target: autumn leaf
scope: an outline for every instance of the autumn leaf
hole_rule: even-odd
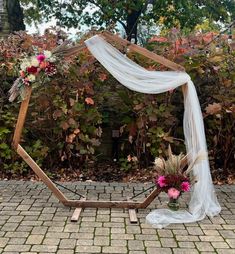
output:
[[[151,115],[150,114],[149,119],[151,122],[156,122],[157,120],[157,119],[156,115]]]
[[[94,89],[92,87],[92,82],[91,84],[87,84],[85,85],[85,89],[86,93],[90,95],[94,95]]]
[[[62,116],[62,111],[61,110],[57,110],[53,112],[53,119],[56,120],[58,120],[56,119]]]
[[[71,98],[69,98],[69,102],[71,107],[75,104],[75,100]]]
[[[141,110],[144,106],[144,104],[142,103],[135,105],[134,110]]]
[[[93,146],[98,146],[102,143],[97,139],[93,138],[90,140]]]
[[[209,104],[205,109],[207,114],[211,115],[219,113],[222,109],[222,107],[220,103],[212,103],[214,104]]]
[[[68,123],[66,122],[62,122],[61,126],[63,130],[66,130],[70,127]]]
[[[102,128],[98,127],[95,132],[98,137],[101,137],[102,135]]]
[[[215,56],[209,59],[210,61],[210,62],[214,63],[221,62],[223,61],[223,57],[221,56]]]
[[[80,133],[80,128],[79,130],[78,128],[74,130],[74,134],[76,135]]]
[[[107,79],[107,75],[104,73],[100,73],[99,76],[99,80],[103,82],[104,81]]]
[[[73,125],[77,125],[77,122],[72,118],[71,117],[68,121],[68,123],[70,126]]]
[[[71,134],[68,136],[66,136],[66,142],[68,143],[72,143],[74,140],[76,136],[74,133],[72,134]]]
[[[121,126],[119,130],[121,135],[122,133],[123,135],[124,129],[125,129],[127,125],[126,124],[122,126]]]
[[[85,102],[89,105],[94,105],[94,100],[92,98],[88,97],[85,99]]]

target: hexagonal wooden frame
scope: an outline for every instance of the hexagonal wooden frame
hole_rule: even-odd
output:
[[[145,208],[159,195],[160,191],[159,189],[155,189],[141,202],[136,202],[127,200],[123,201],[107,201],[87,200],[83,199],[77,200],[71,200],[66,197],[57,187],[51,180],[23,148],[20,144],[20,140],[27,112],[32,91],[31,86],[27,90],[27,98],[22,101],[15,129],[12,146],[16,151],[35,173],[61,202],[66,206],[75,207],[79,207],[83,208],[87,207],[94,208],[125,208],[132,209]],[[148,58],[166,66],[171,69],[178,71],[182,71],[185,69],[183,67],[161,56],[159,56],[137,45],[132,44],[128,41],[121,38],[106,31],[101,34],[101,36],[108,41],[111,42],[117,43],[126,47],[130,50],[138,53],[143,55]],[[77,51],[85,48],[85,45],[77,49]]]

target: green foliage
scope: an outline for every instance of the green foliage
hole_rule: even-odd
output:
[[[60,26],[78,28],[79,25],[84,24],[88,25],[89,27],[96,26],[107,28],[107,27],[114,26],[118,23],[122,25],[128,36],[131,31],[135,34],[136,31],[131,28],[135,27],[138,23],[143,24],[149,24],[153,22],[159,27],[163,26],[168,28],[177,27],[193,29],[198,24],[203,23],[206,18],[211,22],[215,21],[219,21],[223,23],[229,22],[235,18],[235,4],[233,0],[228,0],[222,1],[216,0],[202,0],[204,1],[192,0],[169,1],[157,0],[153,2],[153,9],[149,14],[146,10],[148,1],[142,0],[127,1],[123,0],[116,1],[106,0],[89,1],[83,0],[64,1],[56,0],[37,0],[32,1],[24,0],[20,0],[21,4],[25,7],[25,15],[27,22],[47,20],[55,18]]]
[[[74,169],[84,166],[87,162],[95,160],[98,151],[98,147],[102,141],[102,127],[109,126],[114,130],[120,129],[120,146],[119,163],[122,169],[126,171],[137,167],[150,165],[156,156],[165,156],[169,142],[176,153],[185,152],[182,129],[183,107],[183,99],[181,94],[178,90],[158,95],[147,95],[133,92],[122,86],[98,63],[94,59],[88,51],[84,50],[76,56],[64,60],[66,67],[59,69],[52,81],[34,89],[22,139],[22,144],[34,159],[44,168],[51,173],[53,169],[67,168]],[[235,111],[235,65],[234,43],[227,44],[227,36],[220,37],[219,41],[211,43],[209,48],[204,51],[203,46],[211,40],[212,33],[192,35],[187,38],[181,37],[179,30],[173,37],[170,31],[164,43],[152,39],[147,46],[151,50],[166,57],[182,64],[193,79],[196,85],[204,116],[210,161],[213,169],[221,168],[224,172],[233,170],[235,145],[234,139]],[[25,173],[28,169],[19,157],[12,151],[11,142],[19,105],[15,103],[9,104],[7,100],[7,92],[18,75],[17,63],[19,58],[33,52],[32,47],[39,46],[45,49],[51,50],[57,45],[58,35],[53,31],[43,36],[30,36],[23,33],[16,34],[1,42],[0,65],[1,82],[0,93],[0,165],[1,169],[10,174]],[[129,53],[128,57],[150,70],[165,70],[163,67],[136,54]]]
[[[120,158],[119,161],[120,165],[120,169],[125,171],[129,171],[132,167],[131,162],[130,162],[125,158]]]
[[[22,144],[39,165],[47,169],[53,169],[57,167],[77,167],[84,164],[84,162],[93,158],[95,152],[94,147],[99,146],[100,142],[101,131],[99,127],[102,118],[96,107],[95,102],[92,98],[94,94],[93,88],[92,78],[89,74],[93,66],[87,66],[89,54],[81,53],[79,60],[75,58],[65,59],[68,67],[58,68],[56,76],[50,82],[46,80],[43,84],[34,87],[31,101],[22,140]],[[0,111],[0,122],[2,127],[0,142],[2,157],[3,168],[10,172],[16,171],[22,172],[28,168],[23,164],[19,163],[19,158],[15,155],[10,146],[13,131],[17,117],[16,113],[19,107],[15,102],[11,104],[7,103],[7,92],[18,74],[16,60],[25,56],[25,54],[31,54],[35,47],[42,47],[49,50],[55,47],[58,37],[53,33],[49,33],[45,36],[30,36],[23,33],[19,33],[1,42],[2,51],[0,57],[0,71],[2,74],[1,78],[5,80],[4,84],[1,88],[2,97]]]
[[[235,78],[235,52],[234,41],[228,43],[229,36],[225,34],[221,36],[216,40],[209,44],[209,47],[204,48],[204,45],[210,42],[217,35],[209,32],[204,34],[200,33],[195,36],[190,35],[190,38],[183,38],[178,35],[174,40],[168,39],[166,43],[152,42],[151,46],[154,51],[156,46],[159,53],[168,44],[168,51],[166,55],[169,58],[179,62],[186,68],[186,72],[190,74],[196,85],[203,113],[210,160],[211,165],[213,169],[221,168],[225,178],[233,170],[235,146],[234,140],[235,134]]]

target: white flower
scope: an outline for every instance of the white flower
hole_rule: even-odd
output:
[[[27,67],[30,67],[31,65],[31,64],[28,59],[24,59],[21,64],[20,66],[21,70],[25,71]]]
[[[38,67],[39,66],[39,62],[36,57],[32,57],[31,60],[31,66]]]
[[[48,50],[44,51],[44,54],[46,58],[50,58],[52,56],[52,52],[50,51],[46,51]]]
[[[31,74],[28,76],[27,77],[30,82],[32,82],[36,80],[36,79],[35,75]]]
[[[56,57],[52,56],[51,58],[50,56],[50,62],[56,62]]]

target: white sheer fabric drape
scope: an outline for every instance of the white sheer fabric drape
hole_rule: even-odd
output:
[[[202,114],[196,91],[193,83],[189,75],[183,72],[169,71],[149,71],[138,65],[124,55],[98,35],[97,35],[85,41],[88,48],[93,55],[121,84],[134,91],[150,94],[157,94],[171,90],[180,86],[185,85],[183,90],[184,98],[184,129],[185,141],[187,152],[191,154],[190,160],[193,161],[200,151],[207,151]],[[158,209],[147,215],[146,220],[155,227],[160,228],[164,227],[172,223],[187,223],[202,220],[206,215],[211,216],[215,216],[220,212],[221,208],[217,200],[214,189],[209,168],[208,158],[200,162],[193,168],[193,173],[196,177],[198,181],[194,186],[191,192],[191,199],[189,205],[189,211],[183,210],[173,212],[167,209]]]

